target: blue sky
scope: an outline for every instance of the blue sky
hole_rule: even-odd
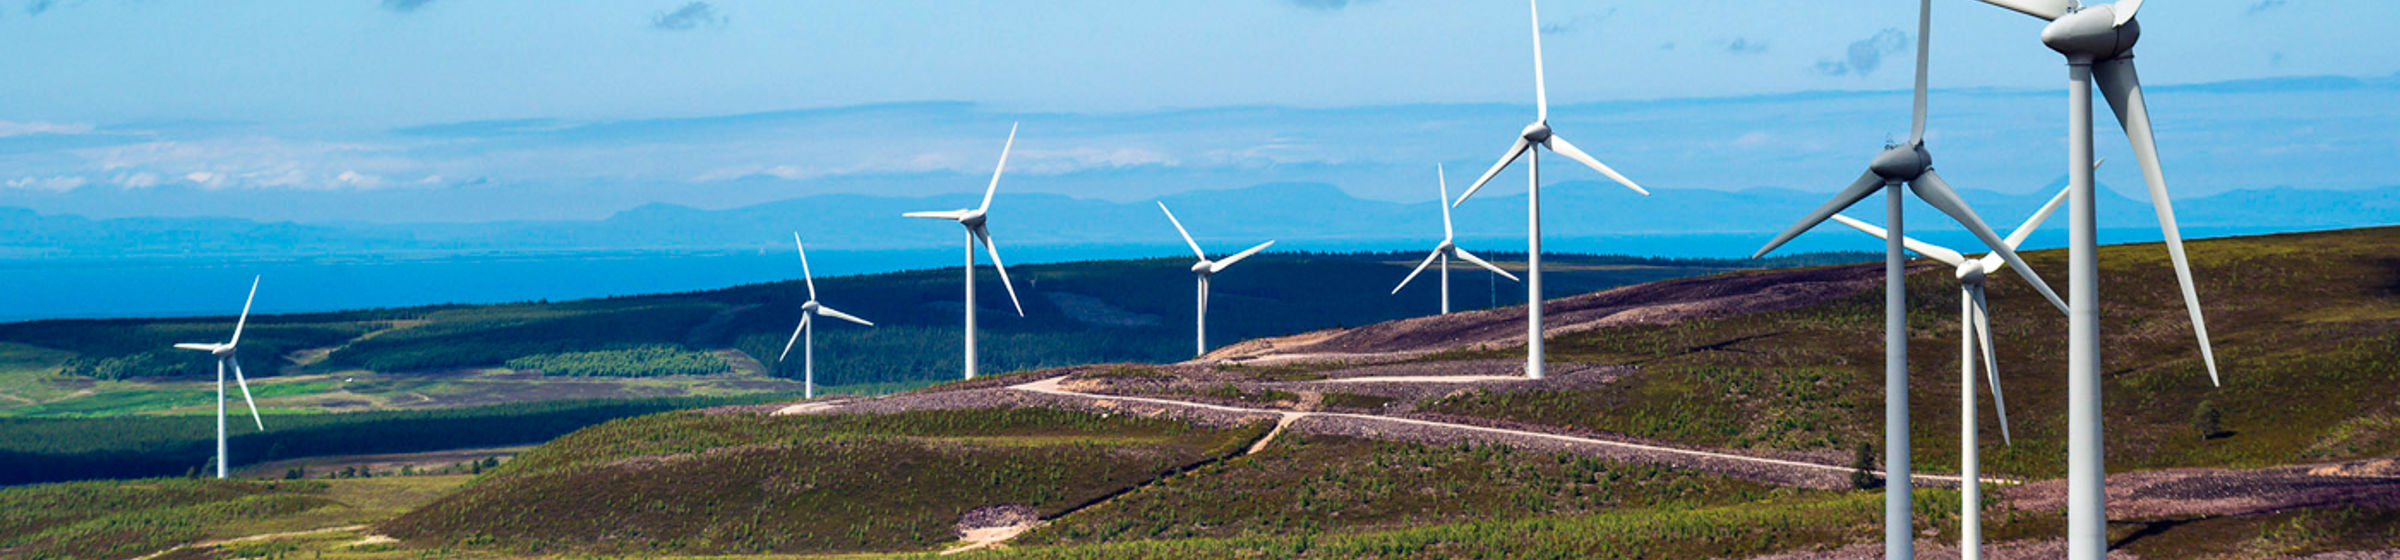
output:
[[[352,1],[10,0],[0,13],[0,123],[0,205],[89,214],[195,214],[307,220],[307,210],[399,198],[481,208],[451,219],[589,218],[652,201],[719,207],[824,192],[932,194],[978,187],[1009,121],[1027,121],[1014,188],[1121,200],[1278,180],[1328,181],[1358,195],[1395,201],[1418,195],[1431,162],[1448,162],[1458,183],[1469,180],[1530,114],[1529,27],[1522,2],[1235,0],[1212,2],[797,2],[356,0]],[[1886,134],[1906,129],[1905,101],[1914,1],[1697,0],[1682,2],[1557,2],[1543,4],[1551,92],[1561,130],[1638,179],[1670,188],[1786,187],[1826,191],[1845,183]],[[2148,5],[2140,61],[2180,193],[2281,186],[2360,188],[2389,185],[2390,164],[2352,165],[2298,185],[2289,176],[2400,154],[2400,98],[2389,85],[2400,68],[2400,3],[2375,0],[2181,0]],[[2040,21],[1965,0],[1935,1],[1936,150],[1954,181],[2007,192],[2031,191],[2056,176],[2063,64],[2036,41]],[[2348,76],[2383,85],[2362,90],[2177,91],[2165,86],[2293,76]],[[264,199],[323,200],[315,206],[262,204]],[[2103,136],[2103,156],[2123,141]]]

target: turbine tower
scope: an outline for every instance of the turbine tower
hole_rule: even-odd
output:
[[[1197,292],[1196,347],[1195,355],[1204,355],[1208,349],[1206,338],[1206,315],[1208,307],[1209,285],[1212,276],[1238,262],[1271,246],[1275,241],[1271,240],[1217,261],[1211,261],[1161,200],[1158,205],[1178,231],[1199,259],[1190,269],[1196,276]]]
[[[263,423],[240,368],[236,353],[239,341],[259,283],[259,278],[254,275],[254,281],[230,340],[223,343],[174,343],[175,348],[208,352],[216,358],[217,417],[216,430],[216,477],[220,479],[226,478],[228,465],[225,372],[230,365],[236,381],[259,429],[263,431]]]
[[[1930,0],[1921,0],[1911,132],[1906,143],[1887,144],[1855,182],[1764,246],[1753,258],[1764,255],[1880,189],[1886,193],[1887,222],[1891,230],[1886,246],[1885,471],[1885,558],[1913,558],[1914,531],[1911,526],[1911,480],[1907,376],[1907,334],[1901,185],[1905,184],[1918,197],[1964,225],[2049,300],[2063,309],[2065,305],[1992,229],[1965,204],[1931,166],[1931,158],[1923,143],[1926,120]]]
[[[1013,123],[1012,128],[992,178],[979,206],[973,209],[905,213],[903,217],[952,220],[964,227],[966,236],[964,276],[965,281],[964,378],[972,379],[977,375],[976,314],[976,294],[975,281],[976,247],[979,243],[989,254],[1017,313],[1023,318],[1024,312],[1005,270],[987,227],[988,212],[1017,129]]]
[[[1987,3],[2050,21],[2039,37],[2045,45],[2065,56],[2069,69],[2068,166],[2069,178],[2069,289],[2070,297],[2068,355],[2068,558],[2100,560],[2108,549],[2102,416],[2095,176],[2092,171],[2093,151],[2092,93],[2095,80],[2128,137],[2145,180],[2212,385],[2221,385],[2186,255],[2172,209],[2132,51],[2142,31],[2135,17],[2142,0],[2085,6],[2071,0],[1981,0]]]
[[[803,316],[779,358],[779,364],[785,360],[795,343],[805,335],[809,344],[803,348],[804,358],[804,398],[813,400],[815,387],[813,372],[813,329],[814,318],[820,315],[833,317],[872,328],[873,323],[823,305],[818,302],[812,274],[809,268],[804,246],[795,231],[795,243],[801,259],[809,299],[802,306]]]
[[[1980,473],[1975,388],[1975,361],[1979,342],[2005,444],[2013,445],[1997,370],[1986,292],[1986,278],[2007,265],[1997,252],[1970,259],[1953,250],[1903,236],[1903,245],[1917,253],[1955,267],[1955,276],[1960,281],[1961,369],[1960,448],[1962,489],[1960,547],[1962,560],[1982,559]],[[2066,200],[2071,191],[2062,190],[2004,240],[2011,250],[2015,249]],[[1837,213],[1833,219],[1874,236],[1890,240],[1889,233],[1882,228]]]
[[[1547,103],[1541,51],[1538,2],[1529,0],[1532,17],[1537,118],[1523,129],[1508,151],[1450,206],[1462,204],[1520,156],[1529,155],[1528,229],[1527,274],[1524,281],[1527,289],[1527,362],[1525,372],[1529,378],[1538,379],[1544,376],[1544,359],[1542,314],[1543,298],[1540,263],[1541,255],[1541,225],[1539,151],[1532,149],[1537,145],[1586,165],[1617,182],[1646,196],[1647,191],[1554,133],[1547,121]]]
[[[1451,312],[1450,297],[1449,261],[1453,256],[1475,264],[1514,281],[1520,281],[1516,276],[1454,245],[1454,231],[1446,184],[1446,175],[1443,171],[1441,164],[1437,163],[1437,177],[1439,181],[1439,204],[1442,214],[1445,237],[1419,265],[1390,292],[1395,295],[1438,259],[1440,263],[1440,312],[1445,315]]]

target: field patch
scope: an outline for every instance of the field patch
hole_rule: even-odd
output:
[[[376,528],[414,547],[465,547],[519,553],[678,554],[924,551],[955,541],[960,517],[980,507],[1015,504],[1048,517],[1201,463],[1239,452],[1268,427],[1264,424],[1233,430],[1204,429],[1180,422],[1038,409],[1002,409],[859,415],[666,414],[614,422],[579,432],[527,452],[458,492]]]

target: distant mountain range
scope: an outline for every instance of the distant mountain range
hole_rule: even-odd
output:
[[[231,218],[87,218],[0,207],[0,259],[161,257],[281,257],[619,251],[700,251],[781,249],[795,230],[817,247],[856,251],[947,247],[959,243],[955,225],[899,217],[905,211],[951,209],[975,204],[969,195],[913,197],[838,194],[810,196],[719,211],[653,203],[597,220],[379,224],[266,222]],[[1281,240],[1278,249],[1335,249],[1438,240],[1440,213],[1434,201],[1408,204],[1361,199],[1324,183],[1267,183],[1244,188],[1183,193],[1162,198],[1211,250],[1230,250],[1263,239]],[[1784,189],[1666,190],[1645,198],[1610,184],[1577,180],[1545,187],[1545,232],[1560,238],[1777,232],[1828,195]],[[992,231],[1003,246],[1174,245],[1176,235],[1150,201],[1118,202],[1044,194],[1003,194],[994,202]],[[2400,223],[2400,187],[2359,190],[2240,190],[2174,202],[2183,227],[2286,231]],[[1456,210],[1462,239],[1522,239],[1526,209],[1521,195],[1484,195]],[[2062,185],[2055,184],[2034,193],[1962,192],[1987,220],[2003,232],[2014,227]],[[2103,227],[2155,228],[2156,218],[2146,201],[2129,199],[2103,188]],[[1956,226],[1927,207],[1914,204],[1910,230],[1956,230]],[[1880,206],[1871,199],[1851,215],[1881,223]],[[2045,229],[2063,228],[2064,211]]]

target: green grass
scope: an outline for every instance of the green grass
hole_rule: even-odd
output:
[[[1645,558],[1674,559],[1745,556],[1789,550],[1821,548],[1843,544],[1872,531],[1879,514],[1880,497],[1871,493],[1826,493],[1783,497],[1748,503],[1698,508],[1666,507],[1632,509],[1587,515],[1468,522],[1352,534],[1311,534],[1133,542],[1075,546],[1022,546],[972,554],[974,558],[1079,559],[1288,558],[1376,558],[1380,559],[1529,558]]]
[[[2116,471],[2181,467],[2253,467],[2400,454],[2400,346],[2400,323],[2387,319],[2400,309],[2400,227],[2197,241],[2189,246],[2226,386],[2210,388],[2164,252],[2157,244],[2109,246],[2101,250],[2109,467]],[[1593,429],[1711,446],[1841,452],[1860,441],[1881,440],[1881,291],[1872,289],[1799,309],[1647,326],[1607,328],[1553,338],[1548,348],[1551,360],[1635,365],[1641,369],[1601,391],[1505,391],[1424,402],[1430,411]],[[2002,273],[1990,287],[2001,375],[2009,402],[2014,446],[1999,446],[1999,426],[1986,397],[1981,418],[1986,472],[2042,478],[2064,476],[2065,319],[2012,274]],[[1958,360],[1957,290],[1948,270],[1933,266],[1909,278],[1912,441],[1918,469],[1929,472],[1953,471],[1957,456]],[[2227,435],[2204,441],[2189,426],[2193,410],[2204,399],[2222,409]],[[2034,251],[2025,258],[2054,282],[2066,277],[2061,251]]]
[[[1699,506],[1751,501],[1785,493],[1762,485],[1684,470],[1609,462],[1563,454],[1518,451],[1503,447],[1440,447],[1288,433],[1260,453],[1210,465],[1066,517],[1019,539],[1024,544],[1081,544],[1143,540],[1325,534],[1446,523],[1594,513],[1626,509]]]
[[[133,557],[203,540],[354,525],[394,516],[465,480],[463,476],[320,481],[254,481],[202,479],[160,479],[49,484],[0,489],[0,509],[10,513],[0,517],[0,556],[33,559],[108,559]]]
[[[376,528],[419,549],[455,547],[523,554],[637,554],[788,553],[926,550],[955,540],[951,527],[968,510],[986,505],[1021,504],[1050,515],[1240,450],[1267,429],[1265,422],[1238,430],[1201,429],[1179,422],[1039,409],[910,412],[883,416],[797,416],[665,414],[604,424],[537,447],[455,493]]]

